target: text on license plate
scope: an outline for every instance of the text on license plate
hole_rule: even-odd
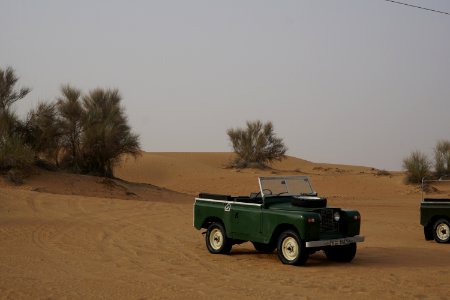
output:
[[[352,240],[350,239],[338,239],[340,240],[336,240],[330,241],[330,246],[349,245],[348,244],[352,243]]]

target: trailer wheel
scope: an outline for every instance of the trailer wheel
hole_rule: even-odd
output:
[[[448,243],[450,240],[450,223],[448,220],[444,219],[439,219],[434,223],[433,230],[433,236],[435,241],[439,243]]]
[[[213,254],[226,254],[230,252],[232,247],[232,243],[230,239],[227,238],[225,230],[222,224],[218,222],[211,223],[206,232],[205,239],[206,245],[209,252]]]
[[[280,234],[277,245],[277,253],[280,260],[283,264],[296,265],[304,265],[309,257],[309,254],[305,247],[305,243],[303,242],[295,231],[291,230],[286,230]]]

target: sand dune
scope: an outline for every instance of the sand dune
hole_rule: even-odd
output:
[[[230,193],[235,194],[247,194],[258,189],[256,178],[260,176],[274,176],[283,174],[296,175],[321,175],[332,176],[345,174],[350,175],[368,173],[373,174],[377,172],[371,168],[325,164],[317,164],[304,160],[292,157],[274,164],[271,169],[262,171],[258,169],[248,169],[238,170],[226,168],[234,157],[232,153],[143,153],[139,160],[126,159],[123,165],[116,170],[116,176],[131,181],[148,183],[193,195],[203,192]]]
[[[138,161],[127,160],[117,172],[118,176],[126,181],[105,181],[94,177],[44,172],[28,178],[24,186],[16,187],[0,181],[0,299],[204,299],[285,298],[312,299],[350,297],[354,299],[446,299],[450,292],[448,284],[450,259],[448,246],[424,241],[419,220],[419,206],[420,194],[417,188],[402,184],[402,174],[396,172],[390,176],[379,176],[373,168],[318,164],[290,157],[270,170],[246,170],[238,171],[224,167],[233,156],[228,153],[145,153]],[[330,263],[321,252],[314,254],[305,267],[283,266],[275,254],[262,254],[255,252],[251,244],[247,243],[234,247],[230,255],[210,255],[206,250],[202,234],[192,227],[192,212],[193,196],[200,191],[237,194],[246,194],[257,189],[256,178],[260,175],[275,175],[279,174],[310,175],[317,191],[328,198],[331,205],[355,208],[362,212],[362,234],[366,235],[366,242],[360,244],[355,260],[349,264]],[[128,181],[133,181],[146,184],[133,184]]]

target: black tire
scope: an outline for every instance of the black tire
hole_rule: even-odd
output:
[[[275,250],[276,246],[274,243],[264,244],[265,243],[252,242],[253,245],[256,250],[263,253],[271,253]]]
[[[433,236],[435,241],[439,243],[449,243],[450,241],[450,222],[446,219],[439,219],[434,223],[433,228]]]
[[[341,246],[335,246],[326,248],[324,251],[328,259],[332,261],[339,262],[348,262],[352,261],[356,254],[357,248],[357,247],[356,243],[350,243],[352,244]]]
[[[232,247],[232,243],[230,239],[227,238],[226,233],[224,227],[221,223],[217,222],[212,222],[208,228],[205,235],[205,240],[208,251],[213,254],[226,254],[230,252]]]
[[[298,234],[293,230],[286,230],[279,235],[277,246],[277,253],[280,260],[283,264],[294,265],[304,265],[309,257],[309,254],[305,247],[305,243],[301,240]]]

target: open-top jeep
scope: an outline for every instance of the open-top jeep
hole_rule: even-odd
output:
[[[270,253],[277,249],[278,256],[283,264],[300,265],[305,264],[310,254],[322,249],[330,260],[342,262],[349,262],[355,257],[357,247],[355,243],[364,241],[364,237],[359,235],[361,218],[359,212],[354,210],[346,210],[327,206],[327,199],[318,197],[311,185],[308,177],[302,176],[259,177],[260,191],[246,196],[236,196],[200,193],[194,204],[194,227],[198,229],[206,228],[205,240],[207,249],[213,254],[230,252],[233,244],[239,244],[250,240],[257,251]]]
[[[420,208],[420,222],[424,227],[425,240],[434,240],[439,243],[450,243],[450,180],[441,179],[435,180],[422,180],[422,200]]]

